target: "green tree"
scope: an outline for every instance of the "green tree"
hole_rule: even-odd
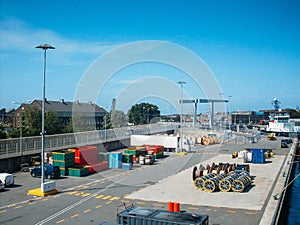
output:
[[[20,137],[20,131],[18,127],[17,129],[13,129],[8,131],[7,134],[7,138],[16,138]]]
[[[109,129],[122,127],[127,126],[127,121],[125,113],[119,110],[113,110],[111,111],[105,115],[103,119],[102,126],[105,129]]]
[[[41,131],[42,123],[42,118],[41,120],[42,115],[42,111],[36,106],[28,108],[25,111],[25,116],[24,127],[26,128],[23,133],[25,134],[22,136],[36,136],[40,135]]]
[[[71,122],[68,124],[63,126],[62,129],[62,133],[73,133],[73,129],[72,122]]]
[[[111,117],[111,112],[110,112],[106,114],[105,115],[102,122],[102,128],[105,129],[112,129],[113,127],[112,128]]]
[[[290,116],[290,118],[300,118],[300,112],[296,111],[298,110],[292,109],[285,109],[284,111],[288,112]]]
[[[62,123],[60,119],[58,118],[56,113],[50,111],[45,114],[45,128],[46,134],[50,135],[53,134],[58,134],[62,133],[63,129]]]
[[[128,112],[128,116],[129,120],[130,123],[134,123],[136,125],[146,124],[156,122],[160,116],[160,112],[158,108],[158,106],[152,104],[146,103],[142,103],[132,106],[131,108]]]
[[[125,113],[119,110],[113,110],[110,112],[111,120],[111,124],[113,128],[125,127],[127,124],[126,117]]]
[[[0,123],[0,139],[6,139],[7,138],[7,134],[5,130],[4,131],[4,127],[2,123]]]
[[[32,107],[25,110],[25,118],[23,132],[23,136],[37,136],[41,134],[42,126],[42,110],[37,107]],[[45,130],[46,134],[57,134],[62,133],[63,129],[62,123],[61,122],[56,113],[51,111],[45,113]]]

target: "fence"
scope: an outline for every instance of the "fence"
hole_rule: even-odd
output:
[[[48,135],[45,136],[45,152],[50,151],[69,148],[79,146],[104,143],[111,141],[120,140],[130,138],[130,134],[142,134],[144,135],[161,133],[172,130],[177,129],[179,125],[173,124],[167,124],[163,125],[159,124],[150,124],[148,125],[144,125],[127,127],[104,130],[98,130],[68,134]],[[29,154],[37,153],[41,152],[42,141],[40,136],[36,136],[34,137],[29,137],[8,139],[0,140],[0,158],[5,158]]]

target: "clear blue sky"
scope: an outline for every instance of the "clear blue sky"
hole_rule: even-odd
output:
[[[128,1],[80,0],[40,1],[0,0],[0,44],[1,48],[0,57],[0,107],[13,108],[12,101],[23,102],[29,99],[42,99],[42,86],[43,52],[34,47],[47,42],[57,48],[47,52],[47,82],[46,97],[51,100],[58,100],[63,98],[67,101],[73,101],[76,89],[87,68],[99,57],[108,51],[120,45],[132,42],[146,40],[161,40],[177,44],[197,54],[207,65],[214,74],[226,99],[232,95],[230,106],[233,110],[252,110],[272,108],[271,102],[275,96],[281,101],[281,108],[295,108],[300,102],[300,1],[237,1],[200,1],[158,0],[144,1],[138,0]],[[201,91],[196,88],[185,74],[169,66],[145,63],[145,65],[133,65],[118,72],[109,81],[105,81],[105,87],[100,92],[97,101],[98,105],[109,107],[113,98],[120,96],[120,91],[134,81],[149,76],[161,76],[173,82],[180,80],[188,81],[184,88],[191,98],[201,98],[205,97]],[[166,113],[173,111],[167,102],[149,98],[150,102],[159,104],[160,109]],[[126,112],[129,107],[117,101],[117,106]],[[143,85],[137,91],[136,95],[142,92],[147,86]],[[171,94],[179,96],[179,87]]]

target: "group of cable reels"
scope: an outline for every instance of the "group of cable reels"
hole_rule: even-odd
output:
[[[231,190],[235,192],[243,192],[247,187],[251,185],[252,181],[250,174],[250,170],[249,165],[225,164],[221,163],[217,165],[213,163],[210,167],[208,164],[205,168],[200,164],[199,169],[195,166],[193,170],[193,176],[194,184],[195,188],[199,190],[203,190],[207,192],[213,192],[219,190],[223,192],[228,192]]]

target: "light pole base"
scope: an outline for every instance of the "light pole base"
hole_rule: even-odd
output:
[[[182,156],[187,155],[187,152],[177,152],[176,155]]]
[[[58,190],[56,189],[50,191],[44,192],[42,192],[41,188],[37,188],[35,189],[30,190],[29,189],[28,194],[37,196],[44,197],[49,195],[53,195],[58,193]]]

